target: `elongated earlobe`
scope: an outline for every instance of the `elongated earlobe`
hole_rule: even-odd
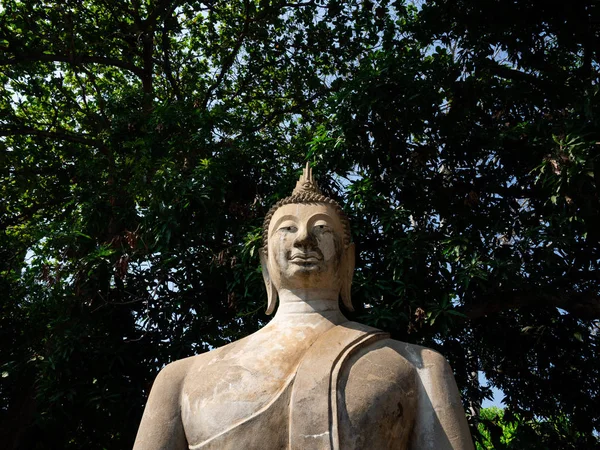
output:
[[[342,261],[341,274],[341,296],[343,305],[350,311],[354,311],[351,299],[351,287],[355,264],[355,248],[354,243],[350,243],[345,249]]]
[[[259,250],[259,256],[261,264],[263,278],[265,285],[267,293],[267,305],[266,314],[270,315],[274,312],[277,301],[278,295],[277,290],[272,281],[269,274],[268,265],[268,259],[267,252],[264,248]]]

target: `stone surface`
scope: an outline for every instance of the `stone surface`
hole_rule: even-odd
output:
[[[451,368],[440,354],[429,349],[392,340],[382,331],[346,320],[339,308],[339,297],[350,308],[350,287],[354,265],[354,247],[351,243],[347,220],[336,203],[320,194],[308,167],[291,196],[279,202],[268,214],[265,223],[265,244],[261,258],[270,312],[279,303],[274,319],[266,326],[252,335],[213,351],[169,364],[159,374],[151,391],[134,446],[134,450],[183,449],[242,449],[247,450],[300,449],[411,449],[474,449]]]

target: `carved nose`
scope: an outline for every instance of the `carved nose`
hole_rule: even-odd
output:
[[[316,247],[317,243],[315,238],[313,234],[304,228],[305,229],[300,229],[298,234],[294,242],[294,247],[302,249],[312,249]]]

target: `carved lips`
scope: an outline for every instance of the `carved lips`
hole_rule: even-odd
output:
[[[307,266],[317,264],[323,260],[323,256],[320,252],[316,252],[312,252],[304,253],[305,252],[299,253],[293,253],[289,259],[291,263],[303,266]]]

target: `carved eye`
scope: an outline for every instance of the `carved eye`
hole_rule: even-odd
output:
[[[329,226],[325,224],[317,223],[313,228],[313,230],[319,233],[325,233],[331,231],[331,230]]]
[[[286,232],[294,232],[298,229],[293,225],[286,225],[288,226],[283,226],[279,228],[279,231]]]

